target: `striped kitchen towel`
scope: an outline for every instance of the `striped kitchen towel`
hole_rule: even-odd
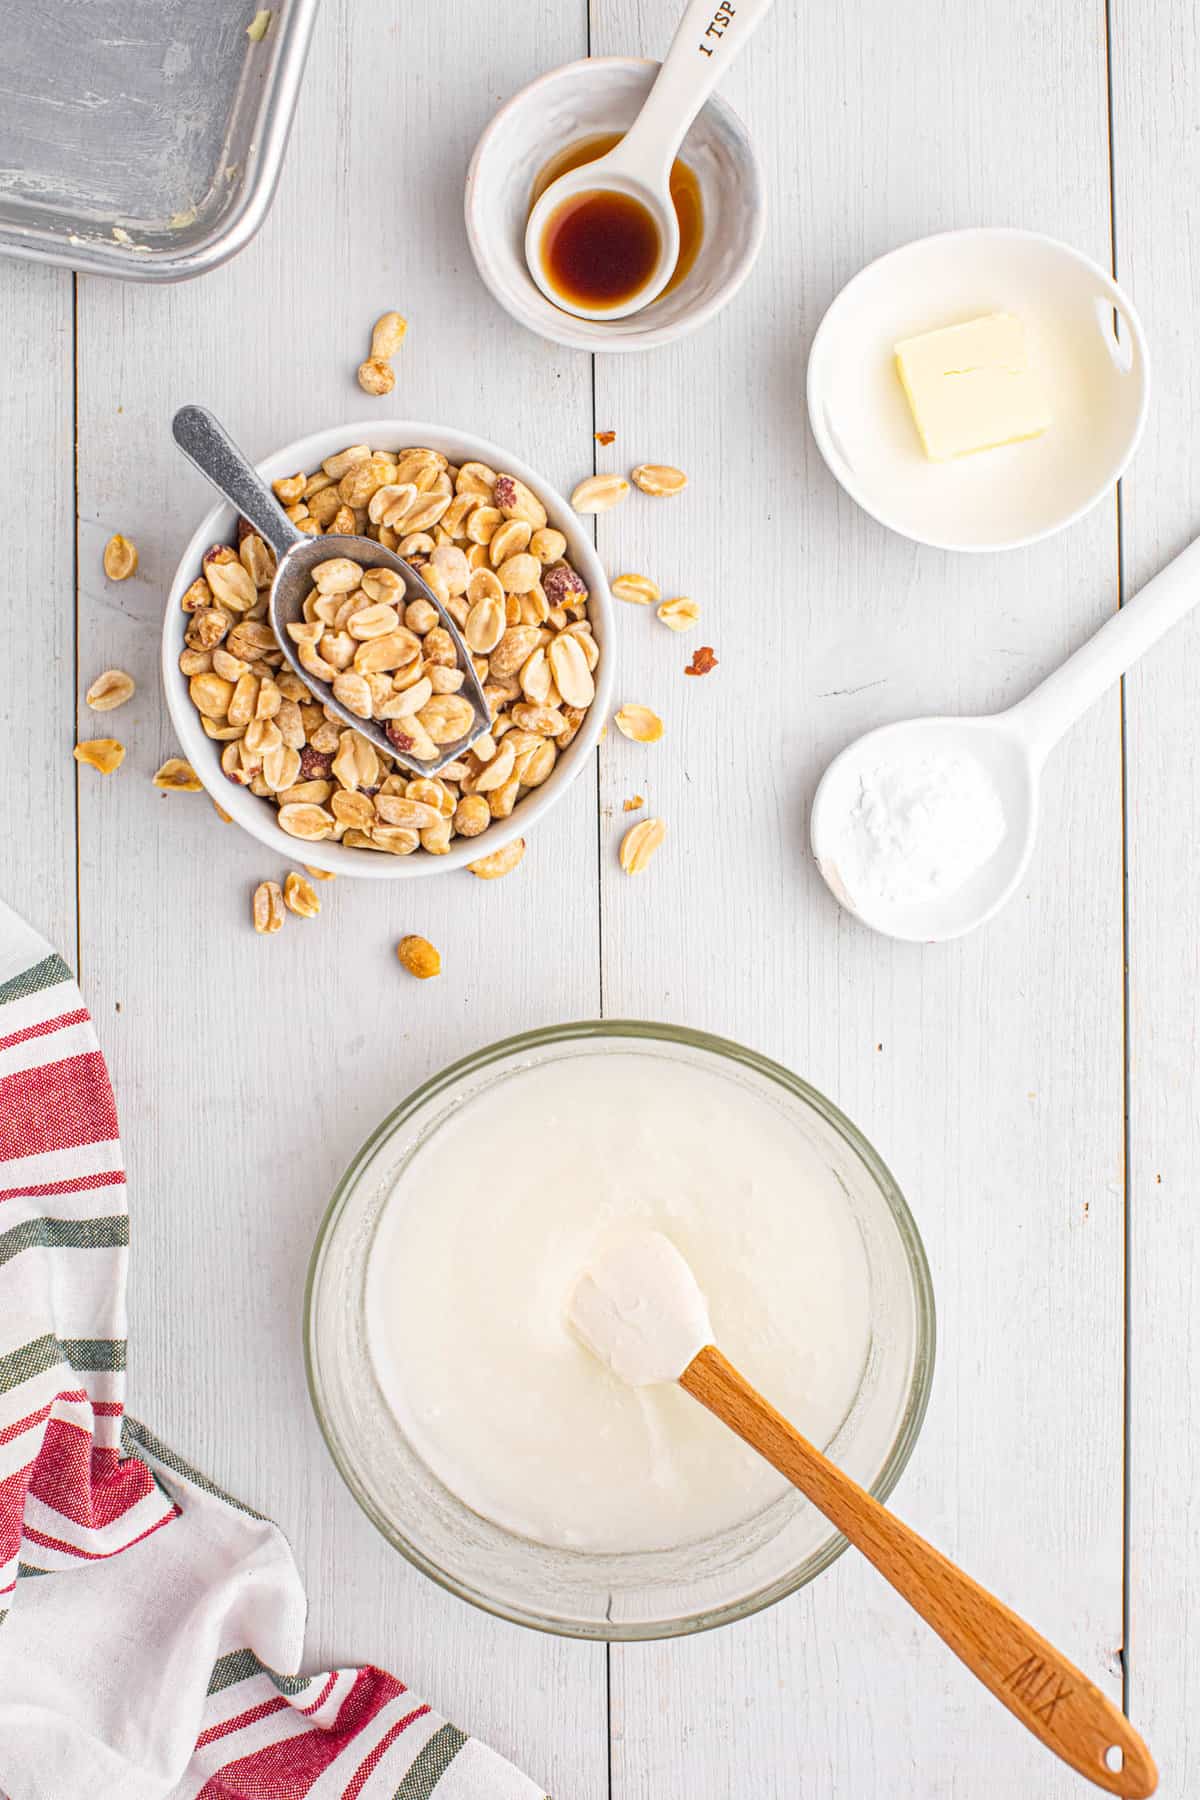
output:
[[[0,902],[0,1790],[11,1800],[456,1800],[539,1800],[543,1792],[507,1762],[436,1715],[392,1676],[375,1667],[300,1675],[305,1602],[292,1555],[276,1526],[222,1494],[124,1413],[126,1200],[113,1092],[88,1013],[67,965]]]

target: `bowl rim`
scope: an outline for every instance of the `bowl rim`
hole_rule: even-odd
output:
[[[414,879],[449,872],[500,849],[533,828],[582,771],[598,743],[612,703],[616,630],[608,581],[594,544],[566,499],[535,470],[498,444],[453,426],[387,418],[331,426],[292,441],[256,463],[256,468],[268,480],[321,461],[341,446],[363,441],[372,445],[392,439],[436,446],[447,438],[466,446],[462,460],[480,460],[515,475],[535,493],[568,539],[568,554],[588,585],[589,606],[601,652],[595,680],[596,693],[578,735],[544,784],[523,799],[508,820],[494,822],[476,838],[456,840],[443,856],[419,852],[405,857],[346,849],[325,839],[314,843],[287,835],[275,822],[269,803],[228,781],[219,769],[219,745],[204,734],[177,661],[182,645],[180,598],[200,570],[204,549],[228,538],[219,521],[235,512],[226,501],[218,501],[195,528],[180,557],[166,597],[161,646],[161,675],[169,716],[182,749],[210,797],[246,832],[286,860],[299,860],[336,875],[372,880]]]
[[[498,1602],[432,1561],[377,1509],[358,1482],[324,1411],[316,1348],[315,1297],[328,1244],[361,1173],[386,1138],[459,1079],[525,1050],[598,1039],[621,1038],[687,1046],[745,1066],[782,1086],[825,1120],[864,1164],[885,1200],[901,1240],[911,1277],[915,1319],[913,1370],[905,1405],[883,1465],[869,1491],[881,1502],[887,1499],[906,1468],[923,1425],[930,1397],[937,1347],[936,1307],[927,1253],[914,1217],[888,1166],[846,1114],[816,1088],[777,1061],[723,1036],[667,1022],[616,1018],[581,1020],[533,1028],[507,1037],[460,1057],[419,1084],[376,1125],[342,1172],[320,1220],[305,1275],[302,1322],[304,1364],[310,1402],[331,1459],[352,1496],[385,1541],[441,1588],[490,1615],[555,1636],[602,1642],[656,1641],[694,1634],[746,1619],[805,1587],[843,1554],[849,1542],[838,1532],[794,1570],[739,1600],[670,1620],[621,1625],[555,1620],[531,1610]]]
[[[810,427],[823,460],[836,481],[869,516],[899,536],[931,548],[964,554],[987,554],[1028,547],[1072,526],[1099,504],[1124,475],[1141,442],[1148,417],[1152,369],[1150,353],[1140,314],[1125,289],[1099,263],[1068,243],[1049,234],[1019,227],[984,225],[930,233],[893,247],[868,262],[838,290],[823,314],[812,341],[807,362],[806,399]],[[1034,245],[1085,268],[1119,309],[1132,334],[1141,389],[1138,411],[1127,445],[1088,497],[1061,518],[1031,533],[974,545],[948,541],[916,531],[889,513],[887,508],[871,497],[839,456],[824,425],[818,400],[819,359],[834,316],[859,285],[891,261],[936,243],[988,238]]]
[[[498,129],[515,113],[550,85],[569,77],[589,76],[593,71],[633,71],[661,67],[659,58],[612,56],[580,58],[547,70],[509,97],[492,116],[478,138],[469,163],[464,192],[464,216],[468,240],[478,274],[493,298],[521,327],[564,347],[609,354],[634,353],[678,340],[706,324],[738,293],[754,266],[764,241],[767,209],[763,171],[752,137],[739,113],[716,92],[707,99],[700,114],[711,109],[730,130],[744,152],[745,202],[751,217],[750,237],[744,253],[709,299],[697,303],[671,324],[652,326],[610,338],[604,321],[591,322],[562,313],[547,300],[548,318],[538,323],[517,310],[517,298],[500,278],[488,251],[495,234],[493,223],[483,215],[478,194],[480,169]]]

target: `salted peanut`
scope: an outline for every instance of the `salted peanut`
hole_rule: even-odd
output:
[[[523,751],[517,758],[514,772],[518,781],[522,787],[532,788],[541,785],[553,771],[558,758],[557,742],[551,738],[542,738],[532,747]]]
[[[510,558],[526,550],[532,538],[532,529],[526,520],[514,519],[501,524],[490,538],[488,547],[490,563],[494,569]]]
[[[574,740],[582,726],[587,714],[582,708],[564,707],[563,712],[567,722],[565,731],[561,732],[555,740],[559,751],[564,751]]]
[[[595,687],[590,668],[579,638],[560,633],[550,645],[547,653],[551,671],[563,701],[574,706],[587,707],[595,697]]]
[[[417,718],[436,746],[454,742],[466,735],[474,720],[474,710],[468,700],[456,694],[435,695],[418,712]]]
[[[337,672],[347,669],[352,662],[357,648],[356,640],[350,636],[348,632],[328,631],[322,637],[317,647],[317,655]]]
[[[376,822],[376,811],[373,799],[364,793],[346,790],[335,792],[329,801],[329,808],[340,825],[370,832]]]
[[[261,935],[274,934],[281,929],[283,922],[283,896],[279,885],[273,881],[263,881],[255,888],[252,898],[252,920],[255,931]]]
[[[359,365],[357,372],[358,385],[366,392],[374,396],[383,396],[391,392],[395,385],[395,372],[386,360],[372,356]]]
[[[396,467],[388,460],[373,456],[366,461],[356,465],[339,480],[337,492],[343,504],[354,509],[367,508],[372,497],[381,487],[388,485]]]
[[[661,596],[661,590],[650,578],[637,574],[622,574],[611,583],[611,590],[614,596],[623,602],[640,605],[656,604]]]
[[[361,588],[368,600],[374,603],[385,603],[397,606],[403,603],[406,591],[403,577],[392,568],[379,567],[367,569],[362,573]]]
[[[178,657],[178,665],[182,674],[189,678],[195,675],[210,672],[215,666],[215,652],[186,649]],[[246,666],[239,665],[239,672]]]
[[[94,710],[102,712],[115,709],[129,700],[135,691],[135,682],[131,676],[119,669],[110,669],[105,671],[94,680],[87,690],[85,697],[86,704]]]
[[[437,748],[417,715],[410,715],[398,720],[389,721],[385,726],[386,734],[397,750],[409,757],[422,762],[432,761],[437,756]]]
[[[376,488],[367,501],[368,522],[377,526],[386,526],[398,531],[418,499],[418,491],[413,483],[402,484],[390,483]]]
[[[565,628],[562,635],[576,639],[581,647],[589,668],[593,673],[598,666],[600,655],[599,646],[594,637],[590,624],[587,620],[574,622]]]
[[[304,864],[303,866],[307,874],[316,880],[323,881],[331,881],[337,878],[332,872],[317,868],[316,866]]]
[[[290,698],[283,698],[275,720],[279,728],[283,744],[298,751],[303,750],[306,740],[306,734],[302,714],[298,703]]]
[[[489,659],[489,674],[494,677],[514,676],[539,644],[539,630],[533,627],[515,626],[507,630]]]
[[[301,642],[298,647],[298,659],[305,670],[316,678],[325,682],[332,682],[338,671],[321,657],[314,646],[306,642]]]
[[[381,793],[377,796],[375,804],[379,819],[385,823],[420,832],[436,825],[444,819],[440,807],[399,795]]]
[[[358,463],[370,460],[371,454],[369,446],[360,444],[350,446],[324,460],[322,466],[324,473],[334,481],[338,481]]]
[[[677,633],[686,632],[695,626],[700,616],[700,608],[694,600],[683,596],[665,600],[658,606],[656,615],[661,622]]]
[[[533,533],[527,546],[530,552],[544,565],[556,562],[565,556],[567,545],[566,537],[562,532],[552,528],[541,528]]]
[[[687,485],[687,476],[680,470],[670,465],[644,464],[636,466],[631,472],[631,479],[642,492],[652,496],[670,496],[682,492]]]
[[[332,680],[332,692],[341,705],[356,716],[365,719],[372,717],[373,706],[371,690],[362,672],[344,671],[335,673]]]
[[[505,875],[515,869],[525,854],[526,845],[524,838],[517,838],[488,855],[467,864],[467,868],[480,879],[495,879]]]
[[[260,680],[258,694],[255,706],[255,716],[260,719],[276,718],[281,710],[283,699],[282,693],[273,678],[264,674]]]
[[[308,918],[317,916],[320,911],[320,901],[310,882],[294,871],[289,871],[285,879],[283,894],[284,905],[297,916]]]
[[[220,764],[223,774],[234,784],[244,786],[248,785],[253,776],[255,769],[243,763],[240,740],[233,740],[226,743],[220,755]]]
[[[544,528],[548,522],[545,509],[537,497],[524,483],[511,475],[502,473],[498,475],[492,489],[493,501],[506,519],[521,519],[527,521],[534,530]]]
[[[511,718],[519,728],[543,736],[557,737],[566,730],[567,722],[563,713],[555,706],[518,702],[511,707]]]
[[[464,630],[465,641],[470,649],[480,655],[486,656],[496,649],[505,634],[506,624],[506,615],[502,596],[488,595],[473,604],[468,614]]]
[[[548,701],[553,681],[552,671],[544,647],[538,646],[522,667],[519,676],[522,694],[526,701],[538,705],[544,704]]]
[[[303,500],[310,503],[313,496],[325,490],[332,485],[332,478],[322,470],[318,470],[311,475],[306,480],[302,496]]]
[[[227,718],[230,725],[247,725],[255,715],[259,684],[258,678],[251,672],[247,672],[235,684],[227,710]]]
[[[413,481],[422,492],[428,492],[434,485],[446,467],[446,459],[427,447],[414,446],[407,449],[397,457],[397,480],[403,482]]]
[[[257,532],[248,532],[239,543],[239,557],[257,590],[269,588],[276,572],[276,560],[274,554]]]
[[[507,782],[490,792],[488,796],[489,809],[493,820],[499,821],[510,818],[520,794],[520,778],[514,773]]]
[[[277,642],[270,626],[259,621],[245,620],[235,625],[228,634],[226,646],[232,654],[249,661],[253,661],[277,649]]]
[[[427,853],[433,855],[443,855],[449,852],[452,835],[452,824],[450,819],[440,817],[436,823],[422,830],[419,834],[420,847]]]
[[[256,604],[257,592],[254,580],[237,554],[228,545],[216,545],[206,552],[204,558],[204,573],[215,599],[219,605],[237,613],[245,613]]]
[[[415,662],[422,654],[422,641],[404,627],[398,627],[392,631],[359,644],[353,655],[353,669],[361,675],[406,668]]]
[[[339,504],[338,508],[329,521],[327,529],[330,534],[345,535],[360,534],[358,516],[352,508],[344,504]]]
[[[134,574],[138,565],[138,552],[133,542],[120,534],[116,534],[108,540],[103,553],[103,565],[105,573],[109,579],[116,581],[124,580]]]
[[[244,736],[245,726],[233,727],[219,724],[206,716],[201,715],[201,724],[206,736],[212,740],[225,743],[238,741]]]
[[[331,762],[331,772],[346,789],[352,791],[362,788],[372,788],[378,785],[381,777],[381,766],[379,756],[373,744],[356,731],[346,729],[341,731],[336,754]]]
[[[486,830],[491,822],[490,808],[486,800],[480,794],[469,794],[462,797],[456,805],[453,816],[453,826],[456,833],[464,837],[474,837]]]
[[[623,706],[614,716],[614,722],[623,735],[634,741],[645,743],[657,742],[662,738],[664,731],[663,721],[650,708],[635,704]]]
[[[327,780],[301,781],[277,795],[277,802],[281,809],[286,806],[311,807],[323,808],[329,803],[333,792],[333,783]]]
[[[361,642],[381,637],[396,630],[401,622],[395,607],[385,602],[380,602],[357,608],[347,622],[346,628],[351,638]]]
[[[309,749],[317,756],[331,755],[338,747],[344,726],[339,716],[326,718],[322,710],[322,723],[311,732],[309,740]]]
[[[594,514],[609,510],[627,497],[630,491],[629,483],[623,477],[610,474],[587,477],[577,485],[570,496],[570,504],[575,511],[582,514]]]
[[[302,472],[292,476],[275,480],[272,484],[272,489],[276,497],[285,507],[299,501],[305,493],[308,478]]]
[[[431,677],[419,673],[419,679],[393,693],[377,708],[377,716],[382,720],[399,720],[416,714],[431,698],[434,691]],[[413,664],[413,672],[419,672],[419,665]]]
[[[331,526],[342,505],[335,485],[331,484],[313,496],[308,503],[310,515],[324,528]]]
[[[327,837],[332,833],[336,822],[333,815],[320,804],[293,803],[280,806],[278,820],[282,830],[295,837],[311,841],[318,841]]]
[[[471,573],[465,554],[457,545],[443,544],[434,550],[430,559],[430,568],[441,576],[450,596],[460,596],[466,593]]]
[[[426,633],[421,643],[421,650],[427,666],[431,664],[449,667],[457,665],[457,651],[453,639],[443,626],[439,625]]]
[[[494,570],[485,566],[481,566],[471,571],[466,592],[467,601],[473,606],[486,599],[491,598],[503,603],[504,589]]]
[[[456,694],[461,691],[465,683],[465,672],[458,668],[451,668],[439,665],[432,665],[427,672],[434,695]]]
[[[466,536],[466,523],[471,513],[483,503],[483,497],[479,493],[458,491],[444,515],[438,527],[439,530],[445,530],[449,537],[456,540]]]
[[[295,521],[297,529],[301,534],[315,536],[321,534],[321,529],[316,520],[310,517],[305,518]]]
[[[471,512],[466,528],[467,536],[475,546],[488,546],[497,532],[504,524],[504,516],[497,507],[484,503]]]
[[[173,791],[196,792],[202,791],[203,785],[189,762],[182,758],[174,757],[166,760],[153,776],[153,785],[158,788]]]
[[[211,652],[209,667],[220,676],[235,683],[244,675],[251,671],[251,665],[246,661],[231,654],[225,646],[219,646]]]
[[[476,794],[487,794],[503,787],[513,775],[515,762],[515,751],[511,743],[506,739],[499,748],[495,756],[488,762],[475,779],[474,790]]]
[[[401,964],[409,973],[422,980],[435,977],[441,973],[442,964],[440,954],[427,939],[416,935],[407,935],[399,941],[396,954]]]
[[[119,741],[111,738],[98,738],[77,743],[73,752],[75,760],[79,763],[96,768],[100,773],[107,774],[116,770],[124,760],[125,748]]]
[[[497,575],[506,593],[527,594],[539,583],[540,567],[536,558],[527,553],[521,553],[509,557],[497,567]]]
[[[213,598],[211,589],[202,575],[192,582],[181,597],[181,609],[186,613],[192,613],[212,605]]]
[[[199,712],[218,722],[225,721],[234,690],[234,685],[213,673],[195,675],[189,683],[189,696]]]
[[[346,557],[336,557],[316,565],[311,571],[311,577],[321,596],[350,593],[361,585],[365,573],[360,564]]]
[[[213,650],[225,639],[231,624],[231,616],[221,608],[216,606],[193,613],[184,634],[185,644],[190,648],[200,650]]]
[[[498,474],[487,465],[478,461],[468,461],[462,464],[455,479],[455,486],[458,493],[471,493],[491,497]]]
[[[372,329],[370,347],[371,358],[388,360],[395,355],[403,342],[408,328],[406,319],[396,311],[389,311],[380,316]]]
[[[251,719],[245,729],[243,742],[248,753],[261,759],[267,752],[282,746],[282,737],[278,727],[273,720]]]
[[[301,758],[299,750],[282,742],[277,746],[263,754],[262,775],[267,786],[274,794],[282,793],[297,783],[301,767]]]
[[[664,840],[666,827],[663,820],[656,818],[642,820],[628,830],[622,840],[619,851],[620,867],[628,874],[635,874],[643,871]]]

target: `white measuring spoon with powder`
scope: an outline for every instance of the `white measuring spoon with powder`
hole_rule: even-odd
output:
[[[568,1299],[568,1322],[585,1346],[619,1378],[637,1389],[675,1382],[799,1489],[876,1568],[986,1687],[1047,1747],[1097,1786],[1113,1794],[1139,1800],[1155,1792],[1158,1775],[1148,1749],[1118,1708],[1043,1637],[912,1531],[805,1439],[715,1347],[706,1302],[687,1260],[664,1233],[636,1230],[597,1257],[580,1275]]]
[[[1076,721],[1200,599],[1200,538],[1189,546],[1027,697],[1002,713],[980,717],[925,717],[881,727],[856,740],[829,764],[813,799],[810,840],[821,874],[838,900],[864,923],[887,936],[910,941],[945,941],[963,935],[989,919],[1009,898],[1027,870],[1037,836],[1040,772],[1050,752]]]

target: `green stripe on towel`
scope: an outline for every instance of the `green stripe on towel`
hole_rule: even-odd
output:
[[[426,1743],[416,1757],[396,1791],[393,1800],[430,1800],[434,1790],[467,1740],[466,1734],[451,1724],[444,1724]]]
[[[44,1217],[26,1220],[0,1235],[0,1267],[31,1247],[92,1249],[129,1246],[129,1223],[126,1215],[81,1220],[61,1220]]]
[[[72,972],[58,954],[51,954],[42,961],[0,985],[0,1005],[19,999],[26,998],[54,985],[73,980]]]

